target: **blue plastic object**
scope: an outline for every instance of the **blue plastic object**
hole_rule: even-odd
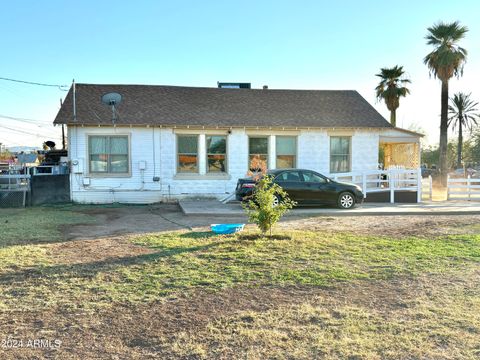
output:
[[[211,224],[211,229],[214,233],[219,234],[232,234],[243,230],[245,225],[246,224]]]

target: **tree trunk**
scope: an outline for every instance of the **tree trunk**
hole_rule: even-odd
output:
[[[441,92],[441,112],[440,135],[440,145],[439,143],[440,156],[439,160],[441,183],[443,186],[447,186],[448,165],[447,167],[447,153],[448,139],[447,137],[448,131],[448,81],[442,81]]]
[[[396,127],[396,110],[392,110],[390,116],[390,121],[393,126]]]
[[[459,118],[459,132],[458,136],[457,155],[457,168],[461,168],[462,166],[462,159],[463,139],[463,132],[462,125],[463,113],[462,115],[460,111]]]

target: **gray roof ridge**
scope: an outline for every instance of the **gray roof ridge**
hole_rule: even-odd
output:
[[[175,85],[153,84],[128,84],[97,83],[86,83],[76,82],[75,85],[78,86],[94,86],[109,87],[107,86],[116,87],[153,87],[172,88],[195,89],[209,89],[213,90],[226,91],[249,90],[266,92],[269,91],[288,91],[311,92],[353,92],[358,93],[358,91],[353,89],[304,89],[282,88],[270,88],[266,89],[258,88],[223,88],[203,86],[193,86]]]

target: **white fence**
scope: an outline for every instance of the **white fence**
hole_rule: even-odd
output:
[[[417,202],[421,202],[422,198],[422,184],[421,169],[390,169],[388,170],[375,170],[356,172],[331,174],[332,178],[337,181],[343,181],[353,183],[360,186],[366,197],[370,193],[390,191],[390,203],[394,203],[395,199],[395,191],[417,191]]]
[[[448,177],[447,182],[447,200],[473,200],[480,201],[480,178],[472,178],[469,176],[466,178],[452,178]]]
[[[430,174],[428,177],[424,178],[422,178],[422,195],[423,199],[427,199],[431,201],[433,197],[433,184],[432,177]]]

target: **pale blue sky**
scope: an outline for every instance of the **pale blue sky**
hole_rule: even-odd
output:
[[[470,51],[463,80],[452,80],[452,92],[460,90],[473,93],[473,97],[480,100],[480,6],[478,1],[310,1],[84,1],[31,1],[2,2],[0,76],[39,82],[69,85],[74,77],[77,82],[94,83],[131,83],[200,86],[216,86],[216,81],[235,81],[250,82],[257,88],[265,84],[272,88],[315,89],[356,89],[387,118],[389,113],[383,103],[376,103],[374,94],[379,68],[398,64],[404,66],[412,81],[412,94],[402,102],[397,116],[399,125],[406,127],[416,123],[427,131],[429,143],[437,142],[440,86],[437,80],[430,79],[422,60],[430,49],[425,43],[426,28],[439,20],[448,21],[458,20],[471,29],[462,45]],[[59,100],[67,94],[54,88],[45,88],[0,81],[0,115],[38,119],[51,123],[58,110]],[[0,142],[9,144],[40,145],[46,134],[59,142],[59,129],[43,123],[41,127],[26,123],[0,118],[0,125],[18,129],[35,135],[22,134],[0,127]]]

